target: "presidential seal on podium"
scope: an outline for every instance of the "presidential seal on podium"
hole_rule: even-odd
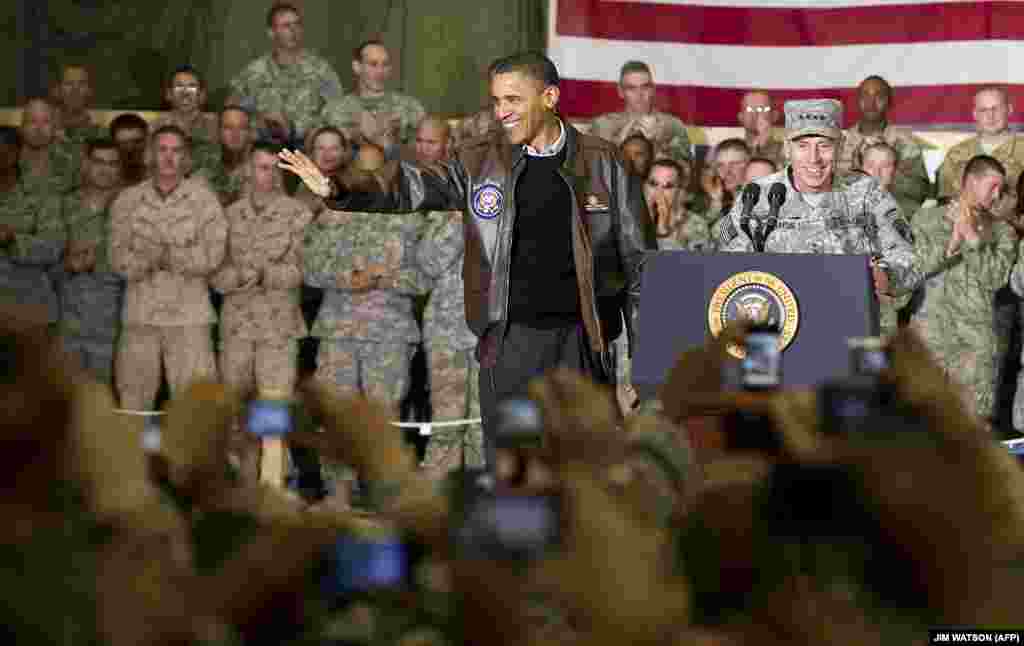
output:
[[[799,321],[799,308],[793,291],[778,277],[770,273],[758,271],[745,271],[730,276],[715,289],[708,304],[708,323],[711,333],[717,338],[723,329],[733,320],[744,319],[756,324],[777,326],[780,331],[779,342],[780,350],[785,350],[795,338]],[[726,350],[733,356],[742,359],[745,353],[743,348],[731,344]]]

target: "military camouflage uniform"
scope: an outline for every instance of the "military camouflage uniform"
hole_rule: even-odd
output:
[[[300,184],[293,197],[303,203],[310,211],[314,216],[318,216],[326,207],[323,198],[315,194],[304,184]]]
[[[68,273],[60,266],[54,273],[58,287],[61,308],[60,327],[64,351],[80,362],[83,368],[97,379],[113,385],[115,349],[121,326],[121,311],[124,289],[124,280],[112,270],[109,255],[109,207],[96,210],[84,204],[81,192],[77,191],[65,196],[51,199],[44,208],[64,223],[69,243],[90,243],[95,250],[96,263],[92,272]]]
[[[778,168],[782,168],[787,162],[785,154],[785,145],[783,141],[772,136],[765,144],[759,146],[754,144],[750,138],[746,138],[745,140],[751,152],[751,158],[761,158],[770,160],[774,162]]]
[[[189,137],[191,141],[191,167],[193,174],[200,169],[214,166],[220,155],[218,115],[207,113],[199,113],[196,119],[190,123],[186,122],[180,115],[172,112],[158,120],[152,127],[150,131],[155,131],[161,127],[171,125],[181,128]]]
[[[207,181],[211,189],[217,195],[221,205],[226,208],[248,193],[248,177],[247,164],[243,162],[229,171],[224,164],[219,148],[217,156],[204,160],[203,165],[195,168],[193,175],[201,177]]]
[[[466,323],[461,266],[464,248],[462,212],[440,212],[428,214],[428,227],[417,249],[417,261],[423,272],[435,282],[423,315],[423,334],[429,369],[431,401],[434,421],[480,418],[478,385],[479,365],[474,356],[476,338]],[[483,439],[480,425],[433,428],[423,465],[440,475],[461,465],[464,444],[466,466],[474,467],[483,466]]]
[[[321,339],[317,371],[318,378],[337,387],[343,393],[359,392],[394,407],[395,413],[408,388],[410,360],[420,336],[413,312],[413,296],[429,290],[429,282],[415,265],[416,245],[426,220],[419,214],[348,213],[327,210],[323,212],[306,231],[303,262],[305,279],[309,285],[324,289],[324,299],[311,334]],[[393,281],[393,287],[354,291],[351,286],[351,274],[359,261],[383,267],[388,273],[385,279]]]
[[[767,193],[772,183],[781,182],[787,187],[786,199],[780,210],[777,228],[767,241],[765,251],[775,253],[864,254],[879,255],[886,264],[894,288],[910,287],[915,283],[916,267],[910,241],[910,228],[891,195],[882,190],[875,179],[861,173],[844,174],[834,178],[832,192],[824,193],[822,201],[814,206],[793,186],[788,167],[784,171],[755,180],[761,187],[761,196],[753,212],[755,217],[766,217],[768,212]],[[752,241],[741,231],[739,218],[742,206],[738,201],[728,216],[723,218],[718,228],[718,250],[725,252],[753,252]]]
[[[870,145],[884,141],[893,147],[899,155],[899,161],[890,191],[902,205],[906,202],[916,204],[918,208],[931,194],[931,185],[924,162],[922,146],[913,136],[909,129],[887,125],[880,135],[862,135],[859,123],[844,132],[844,142],[839,161],[839,170],[844,172],[861,167],[863,149]],[[904,212],[905,217],[909,218],[914,214]]]
[[[390,122],[394,130],[396,143],[405,144],[414,141],[418,124],[426,115],[423,105],[413,97],[394,92],[386,92],[382,95],[375,97],[363,97],[353,94],[346,95],[329,103],[323,110],[322,119],[324,123],[342,130],[350,140],[358,140],[361,130],[361,113],[366,112],[373,113],[378,120],[384,119]]]
[[[90,115],[87,123],[71,127],[65,126],[59,130],[61,139],[69,144],[78,145],[84,144],[91,139],[95,139],[104,138],[109,136],[107,129],[103,128],[94,122]]]
[[[669,227],[669,235],[657,238],[658,250],[681,250],[695,252],[704,252],[713,251],[713,246],[708,222],[696,214],[683,208],[674,210]]]
[[[327,61],[311,52],[306,51],[299,62],[293,65],[279,65],[269,53],[251,62],[230,83],[232,93],[241,97],[241,105],[248,110],[262,112],[279,112],[285,115],[294,126],[296,135],[300,140],[309,129],[315,126],[326,103],[340,97],[343,93],[341,82],[337,74]]]
[[[63,224],[57,214],[43,209],[44,194],[29,192],[20,181],[11,192],[0,193],[0,223],[13,227],[17,237],[10,243],[0,247],[0,301],[25,306],[36,306],[45,309],[48,322],[55,323],[59,315],[58,299],[49,274],[50,270],[60,262],[66,241],[66,234]]]
[[[282,194],[258,210],[249,198],[238,201],[227,209],[225,214],[229,224],[228,249],[224,263],[210,279],[211,286],[225,295],[220,324],[221,351],[220,370],[225,383],[243,393],[255,390],[291,396],[297,377],[297,340],[308,334],[299,306],[299,289],[302,284],[302,248],[304,231],[313,215],[298,201]]]
[[[997,371],[996,360],[1005,350],[1006,338],[994,330],[994,297],[997,290],[1006,285],[1017,257],[1016,234],[1005,222],[995,221],[990,233],[977,245],[960,244],[962,261],[928,279],[923,285],[924,297],[910,324],[917,329],[942,368],[953,381],[965,387],[966,405],[983,420],[993,416]],[[959,204],[955,201],[948,205],[921,211],[913,221],[914,248],[924,277],[936,272],[947,257],[946,250],[952,237],[954,221]]]
[[[160,381],[161,357],[173,396],[196,378],[217,376],[210,327],[217,320],[209,296],[208,277],[220,266],[225,254],[228,224],[218,200],[201,178],[185,179],[166,199],[160,196],[151,180],[124,190],[111,207],[110,257],[114,270],[127,281],[122,321],[123,325],[116,363],[122,407],[144,411],[152,406]]]
[[[39,194],[46,198],[65,193],[69,191],[80,183],[81,145],[60,141],[55,141],[49,148],[49,167],[45,176],[33,176],[27,163],[23,160],[19,163],[22,183],[27,192]]]
[[[986,154],[978,137],[973,137],[952,147],[947,153],[938,171],[938,197],[954,197],[959,194],[964,170],[968,162],[977,155]],[[1006,215],[1012,212],[1016,202],[1016,187],[1019,176],[1024,169],[1024,138],[1012,135],[1009,140],[994,150],[990,155],[1002,163],[1006,170],[1006,179],[1003,196],[995,210],[999,215]]]
[[[624,112],[617,112],[599,116],[592,121],[590,133],[619,145],[629,136],[637,131],[653,142],[655,149],[655,158],[670,158],[680,162],[686,162],[693,158],[690,141],[685,126],[682,121],[673,115],[657,111],[646,115],[636,115]]]

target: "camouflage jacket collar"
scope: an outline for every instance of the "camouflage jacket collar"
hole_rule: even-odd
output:
[[[142,196],[143,201],[152,206],[158,208],[166,207],[174,205],[187,199],[191,193],[191,180],[187,178],[183,179],[170,193],[165,196],[157,187],[155,178],[150,178],[145,181]]]

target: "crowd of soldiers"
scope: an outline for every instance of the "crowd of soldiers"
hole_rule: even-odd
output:
[[[8,299],[40,310],[70,355],[96,378],[116,386],[122,409],[152,410],[163,379],[173,396],[195,378],[219,376],[230,386],[258,397],[288,397],[315,352],[315,374],[345,392],[360,392],[391,404],[396,417],[410,387],[410,361],[421,343],[427,359],[434,420],[455,421],[478,417],[476,339],[465,323],[461,285],[462,227],[459,213],[373,215],[332,211],[303,184],[290,196],[276,160],[280,148],[303,148],[326,176],[339,177],[350,165],[371,174],[384,193],[395,184],[398,165],[410,163],[439,174],[457,142],[494,133],[497,123],[487,108],[451,128],[446,120],[427,115],[419,100],[387,89],[391,66],[388,49],[378,40],[365,41],[353,53],[354,90],[346,94],[332,65],[303,47],[300,11],[280,3],[267,14],[272,51],[247,65],[231,83],[231,95],[219,113],[206,112],[207,88],[200,71],[184,65],[168,76],[163,95],[170,109],[153,125],[131,113],[119,115],[105,131],[91,121],[91,72],[80,65],[65,65],[52,97],[26,101],[20,129],[0,129],[0,288]],[[894,91],[883,78],[874,75],[860,83],[857,99],[861,120],[842,131],[834,162],[838,192],[855,192],[910,255],[945,257],[958,212],[991,216],[992,255],[921,278],[879,288],[884,331],[893,331],[899,316],[923,329],[941,364],[976,397],[979,417],[993,418],[1000,363],[1008,350],[1016,305],[1008,293],[1024,294],[1024,267],[1013,273],[1019,231],[1017,186],[1024,164],[1024,147],[1007,127],[1012,108],[1004,89],[984,87],[974,98],[977,135],[950,149],[933,184],[924,165],[923,146],[909,131],[887,122]],[[736,116],[745,136],[720,142],[700,164],[681,120],[657,109],[655,81],[648,65],[633,60],[622,67],[618,86],[624,110],[594,118],[590,132],[619,145],[626,169],[640,180],[659,250],[726,251],[737,245],[727,217],[742,186],[782,171],[789,164],[787,144],[776,136],[779,108],[765,91],[746,93]],[[423,463],[439,472],[480,460],[480,434],[468,425],[436,430]],[[964,171],[979,154],[998,161],[985,167],[999,177],[988,196],[968,189]],[[627,411],[633,403],[624,334],[618,341],[620,402]],[[1015,426],[1024,428],[1023,392],[1014,407]],[[995,325],[994,295],[1000,289],[1006,302]]]

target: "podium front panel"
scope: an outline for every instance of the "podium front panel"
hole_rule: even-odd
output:
[[[696,254],[680,251],[651,252],[644,267],[636,349],[632,363],[632,382],[643,399],[655,396],[682,351],[704,344],[711,334],[709,323],[709,304],[719,287],[738,274],[745,272],[765,272],[779,279],[795,296],[799,317],[795,335],[783,354],[782,383],[784,387],[813,386],[828,378],[848,374],[847,338],[878,335],[877,301],[874,296],[869,257],[864,255],[780,254],[735,253],[723,254]]]

